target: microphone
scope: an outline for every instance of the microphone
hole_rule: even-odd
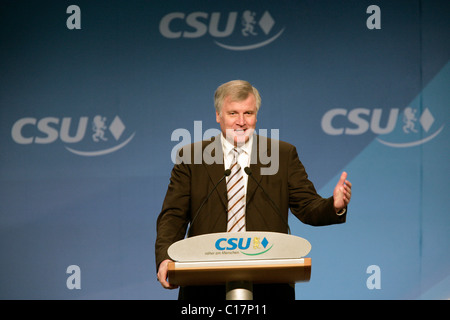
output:
[[[226,169],[228,170],[225,170],[224,174],[219,181],[215,184],[213,188],[205,198],[191,221],[188,229],[186,234],[189,235],[189,232],[194,222],[199,215],[200,212],[203,207],[214,191],[220,183],[223,180],[232,173],[230,169]]]
[[[245,167],[244,170],[246,174],[254,180],[268,198],[272,204],[275,209],[276,212],[282,220],[286,225],[288,230],[288,233],[291,234],[291,231],[288,223],[281,213],[279,208],[278,207],[275,203],[270,196],[261,185],[254,177],[250,168],[249,167]]]

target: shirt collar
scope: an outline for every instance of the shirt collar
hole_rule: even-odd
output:
[[[225,156],[229,156],[228,155],[234,147],[235,146],[231,143],[225,138],[224,137],[222,133],[221,135],[221,139],[223,151],[223,153]],[[241,147],[240,147],[246,154],[250,156],[251,154],[253,139],[253,133],[249,138],[249,140]]]

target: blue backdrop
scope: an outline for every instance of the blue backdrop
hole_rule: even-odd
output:
[[[444,0],[248,1],[6,1],[0,5],[0,299],[175,299],[178,291],[164,291],[156,280],[154,260],[155,225],[169,181],[172,150],[178,145],[201,139],[207,129],[217,128],[212,96],[218,85],[233,79],[246,79],[260,90],[263,99],[256,129],[279,129],[279,138],[295,145],[311,179],[322,196],[329,197],[343,169],[347,171],[354,187],[346,225],[314,228],[290,218],[291,232],[312,242],[312,281],[296,285],[296,299],[450,299],[450,258],[449,171],[450,37],[450,3]],[[191,138],[180,141],[171,137],[176,129],[186,129]],[[71,265],[79,266],[78,273],[67,269]],[[79,289],[71,287],[68,282],[81,284]]]

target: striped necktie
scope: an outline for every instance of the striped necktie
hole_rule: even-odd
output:
[[[227,181],[228,212],[228,216],[227,229],[228,232],[236,232],[245,231],[245,192],[243,175],[243,171],[237,161],[238,157],[242,152],[242,149],[233,148],[234,158],[231,167],[231,173]]]

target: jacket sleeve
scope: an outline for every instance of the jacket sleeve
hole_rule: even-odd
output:
[[[334,208],[334,201],[333,197],[327,198],[323,198],[317,193],[313,183],[309,180],[305,169],[299,158],[295,147],[293,145],[289,152],[288,175],[289,207],[292,213],[303,223],[315,226],[321,226],[333,224],[344,223],[346,219],[346,214],[341,215],[337,215]]]
[[[155,249],[156,269],[158,270],[159,264],[166,259],[170,259],[167,252],[170,245],[179,240],[183,239],[190,219],[190,171],[188,166],[184,164],[176,164],[172,169],[170,181],[166,195],[163,204],[162,209],[157,220],[157,236],[155,244]]]

